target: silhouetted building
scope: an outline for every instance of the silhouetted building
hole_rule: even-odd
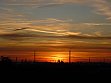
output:
[[[61,60],[58,60],[57,63],[65,63]]]
[[[0,61],[3,63],[11,63],[13,61],[8,57],[1,56]]]

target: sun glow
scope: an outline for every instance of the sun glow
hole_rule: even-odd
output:
[[[60,61],[64,61],[64,55],[62,54],[56,54],[52,56],[52,60],[56,62]]]

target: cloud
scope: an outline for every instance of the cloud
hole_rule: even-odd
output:
[[[94,0],[94,2],[92,6],[96,9],[97,14],[99,14],[103,15],[107,17],[107,19],[111,20],[111,7],[109,3],[105,0]]]
[[[90,6],[95,8],[96,12],[99,12],[96,14],[100,14],[106,16],[106,18],[110,20],[111,18],[111,6],[110,5],[107,1],[103,0],[46,0],[48,1],[44,0],[40,1],[41,0],[37,0],[33,1],[30,1],[31,3],[26,5],[36,5],[36,7],[40,8],[49,7],[62,5],[67,4],[73,4],[71,3],[76,4],[82,4]],[[28,1],[25,1],[25,3],[27,2],[30,3]],[[34,4],[31,4],[32,2]]]
[[[15,22],[22,19],[22,21],[25,17],[25,14],[19,12],[11,8],[5,7],[0,7],[0,24],[3,24],[4,21],[8,23],[11,23],[12,21]]]
[[[37,31],[35,32],[40,33],[38,34],[26,33],[14,33],[0,34],[0,38],[7,39],[16,40],[24,38],[33,38],[31,39],[36,38],[49,38],[47,39],[52,38],[50,39],[58,38],[59,39],[64,38],[74,40],[72,39],[76,39],[87,40],[85,39],[91,40],[89,39],[98,40],[111,40],[111,36],[101,36],[101,34],[97,32],[95,33],[98,35],[94,36],[90,35],[91,36],[83,34],[79,33],[81,32],[76,32],[70,33],[72,32],[66,32],[62,33],[54,32],[46,31],[38,30],[28,29],[33,32],[33,31]],[[45,33],[52,34],[56,34],[54,35],[48,35]],[[39,34],[41,33],[43,34]]]
[[[29,30],[29,29],[34,31],[38,31],[36,30],[40,31],[43,30],[41,31],[46,31],[53,32],[59,30],[61,30],[57,32],[60,32],[62,29],[62,31],[65,30],[66,27],[70,26],[68,22],[72,21],[69,19],[70,20],[65,19],[67,20],[63,19],[49,18],[44,19],[32,20],[21,18],[9,18],[9,20],[4,20],[0,21],[0,28],[3,30],[7,30],[5,31],[12,32],[10,31],[14,32],[13,31],[25,30]]]
[[[14,31],[18,31],[27,29],[27,27],[23,27],[25,28],[19,28],[14,30]]]
[[[7,1],[7,4],[5,5],[12,6],[22,6],[34,8],[41,8],[52,7],[56,7],[66,4],[73,4],[71,3],[81,4],[85,3],[90,0],[33,0],[35,1],[31,0],[20,0],[12,1],[14,0],[10,1]]]
[[[111,26],[111,23],[82,23],[85,25],[89,25],[90,27],[90,25],[93,26]]]
[[[110,28],[105,31],[103,30],[106,30],[106,28],[111,26],[111,23],[93,23],[95,22],[89,23],[75,23],[70,19],[49,18],[39,19],[34,18],[31,19],[28,15],[29,11],[28,11],[24,13],[19,11],[17,12],[16,8],[20,8],[24,7],[24,9],[27,8],[33,8],[31,7],[37,8],[56,7],[61,6],[67,4],[79,4],[92,7],[94,8],[96,14],[100,14],[107,17],[105,18],[109,20],[110,20],[111,16],[111,10],[110,6],[107,1],[99,0],[1,0],[3,1],[7,1],[3,3],[5,4],[0,3],[1,5],[5,7],[0,7],[0,39],[1,45],[9,47],[8,43],[9,44],[13,46],[17,46],[15,44],[13,44],[19,42],[18,45],[27,46],[31,45],[44,47],[48,48],[49,45],[49,48],[57,48],[68,48],[72,47],[74,49],[111,49],[111,47],[110,43],[111,37],[109,33],[108,34],[109,35],[105,35],[103,34],[107,34],[108,31],[110,32]],[[78,40],[80,40],[83,42],[74,42]],[[61,43],[60,42],[59,40],[66,41]],[[53,41],[53,44],[49,42]],[[60,44],[57,44],[58,41]],[[14,41],[15,42],[13,43],[12,41]],[[4,42],[4,45],[2,45],[3,44]],[[7,49],[6,47],[4,48]],[[26,48],[28,47],[23,47]],[[87,41],[87,45],[86,43]],[[106,45],[107,43],[107,47]]]
[[[110,39],[110,35],[103,35],[105,34],[101,31],[103,30],[98,30],[97,27],[93,27],[96,26],[100,26],[104,25],[106,26],[111,24],[109,23],[80,23],[76,24],[74,23],[70,23],[70,20],[66,20],[51,18],[46,18],[48,19],[29,20],[21,21],[22,19],[16,22],[15,20],[10,21],[10,23],[7,21],[2,22],[2,24],[0,24],[1,31],[0,29],[1,34],[3,34],[2,37],[1,35],[2,39],[4,34],[8,34],[14,33],[14,36],[21,38],[19,37],[39,37],[40,35],[39,36],[36,34],[41,34],[42,37],[50,38],[54,37],[55,38],[65,38],[82,39],[97,39],[95,40],[100,39]],[[20,35],[15,35],[15,33],[21,33],[22,31],[22,34],[24,34],[25,32],[25,34],[26,35],[21,35],[19,34]],[[7,38],[6,37],[11,37],[11,39],[13,35],[9,35],[10,36],[6,35],[3,37]],[[28,33],[32,34],[33,33],[36,35],[29,35],[29,34],[27,35],[26,33]],[[43,35],[45,34],[46,36]]]
[[[111,7],[109,3],[107,2],[109,1],[103,0],[55,0],[59,2],[57,3],[62,3],[66,4],[70,3],[83,4],[90,6],[95,8],[97,14],[100,14],[106,16],[107,19],[110,20],[111,20]]]
[[[42,34],[47,34],[48,36],[51,35],[59,36],[70,35],[80,35],[78,36],[83,35],[81,34],[85,35],[81,38],[83,39],[84,38],[85,40],[85,37],[84,36],[88,36],[86,39],[90,36],[110,36],[109,32],[107,35],[108,30],[110,32],[108,27],[107,29],[104,33],[104,30],[107,28],[105,27],[104,28],[100,26],[108,26],[107,27],[111,26],[111,23],[73,23],[71,19],[63,19],[53,18],[37,19],[38,20],[33,19],[35,20],[31,19],[33,20],[26,18],[28,19],[24,18],[17,18],[19,17],[15,18],[14,17],[12,18],[7,18],[10,20],[1,20],[0,23],[0,27],[1,31],[0,29],[1,34],[7,33],[10,34],[8,33],[13,33],[14,31],[14,33],[18,32],[16,33],[20,32],[27,33],[29,32],[37,34],[40,32],[41,34],[44,33]],[[96,39],[98,38],[94,38],[92,37],[92,39]],[[78,37],[78,38],[79,39],[81,37]],[[105,39],[104,37],[103,39]],[[96,26],[98,27],[95,27]]]
[[[111,39],[111,36],[104,36],[106,37],[102,36],[98,35],[100,36],[93,36],[89,35],[91,36],[85,35],[68,35],[67,38],[82,39],[94,39],[98,40],[107,39],[105,40],[109,39],[107,40]]]
[[[34,25],[42,24],[40,25],[45,24],[56,24],[63,23],[67,23],[73,21],[70,19],[65,19],[51,18],[45,18],[43,19],[31,20],[27,18],[21,16],[24,16],[19,14],[17,15],[22,17],[15,17],[15,19],[13,15],[13,17],[8,19],[9,20],[1,20],[0,22],[2,25],[5,24],[9,24],[16,23],[16,24],[18,23],[27,24],[25,23],[29,24],[27,23]],[[11,15],[7,16],[10,17],[10,16]],[[3,18],[5,18],[4,16]],[[3,23],[1,23],[1,22],[2,22]]]
[[[53,31],[47,30],[43,30],[31,29],[30,28],[28,29],[27,27],[26,31],[41,32],[44,33],[54,34],[56,36],[63,36],[67,34],[68,35],[78,35],[82,33],[80,32],[73,32],[62,30]]]
[[[96,36],[102,36],[101,32],[94,32]]]
[[[12,0],[8,1],[10,0],[4,0],[6,1],[2,1],[2,4],[10,5],[17,6],[25,6],[29,7],[27,6],[32,7],[30,6],[37,8],[54,7],[53,6],[57,7],[56,6],[58,7],[59,5],[70,4],[80,4],[89,6],[94,8],[96,12],[94,13],[100,14],[106,16],[107,19],[110,20],[111,20],[111,7],[109,3],[107,2],[109,1],[103,0]]]
[[[65,20],[67,19],[63,19],[51,18],[47,18],[45,19],[35,20],[35,22],[40,23],[45,23],[49,24],[50,22],[50,24],[55,23],[66,23],[72,21],[71,19]]]
[[[55,2],[62,3],[76,3],[80,4],[81,3],[85,3],[91,0],[54,0]]]
[[[49,3],[47,4],[35,6],[37,8],[42,8],[51,7],[55,7],[60,6],[65,4],[59,3]]]

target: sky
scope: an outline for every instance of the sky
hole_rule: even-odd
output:
[[[44,52],[52,52],[50,53],[49,53],[45,55],[55,56],[55,55],[60,56],[64,54],[62,54],[62,52],[68,52],[69,48],[76,56],[86,56],[88,57],[93,56],[97,56],[106,57],[111,55],[111,5],[111,1],[109,0],[0,0],[0,54],[3,55],[15,55],[20,53],[16,52],[17,51],[22,51],[23,55],[26,52],[32,51],[37,50],[35,51],[41,52],[37,55],[41,58],[42,56],[43,58]],[[27,53],[25,56],[29,54],[31,53]],[[67,54],[65,54],[64,53],[65,58]],[[57,54],[56,52],[59,52],[58,55]]]

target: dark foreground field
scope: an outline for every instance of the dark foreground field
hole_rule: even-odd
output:
[[[59,80],[66,81],[73,81],[72,83],[75,81],[79,81],[88,80],[86,81],[91,80],[88,82],[96,80],[103,80],[107,81],[110,80],[111,74],[111,63],[69,63],[71,64],[67,63],[39,63],[41,62],[35,63],[30,63],[26,62],[22,63],[18,62],[14,63],[10,62],[11,63],[0,63],[0,73],[1,77],[6,79],[6,78],[17,79],[17,81],[20,81],[22,79],[33,81],[34,80],[39,81],[37,80],[42,81],[46,81],[44,80],[52,81],[50,80],[55,81],[61,81]]]

